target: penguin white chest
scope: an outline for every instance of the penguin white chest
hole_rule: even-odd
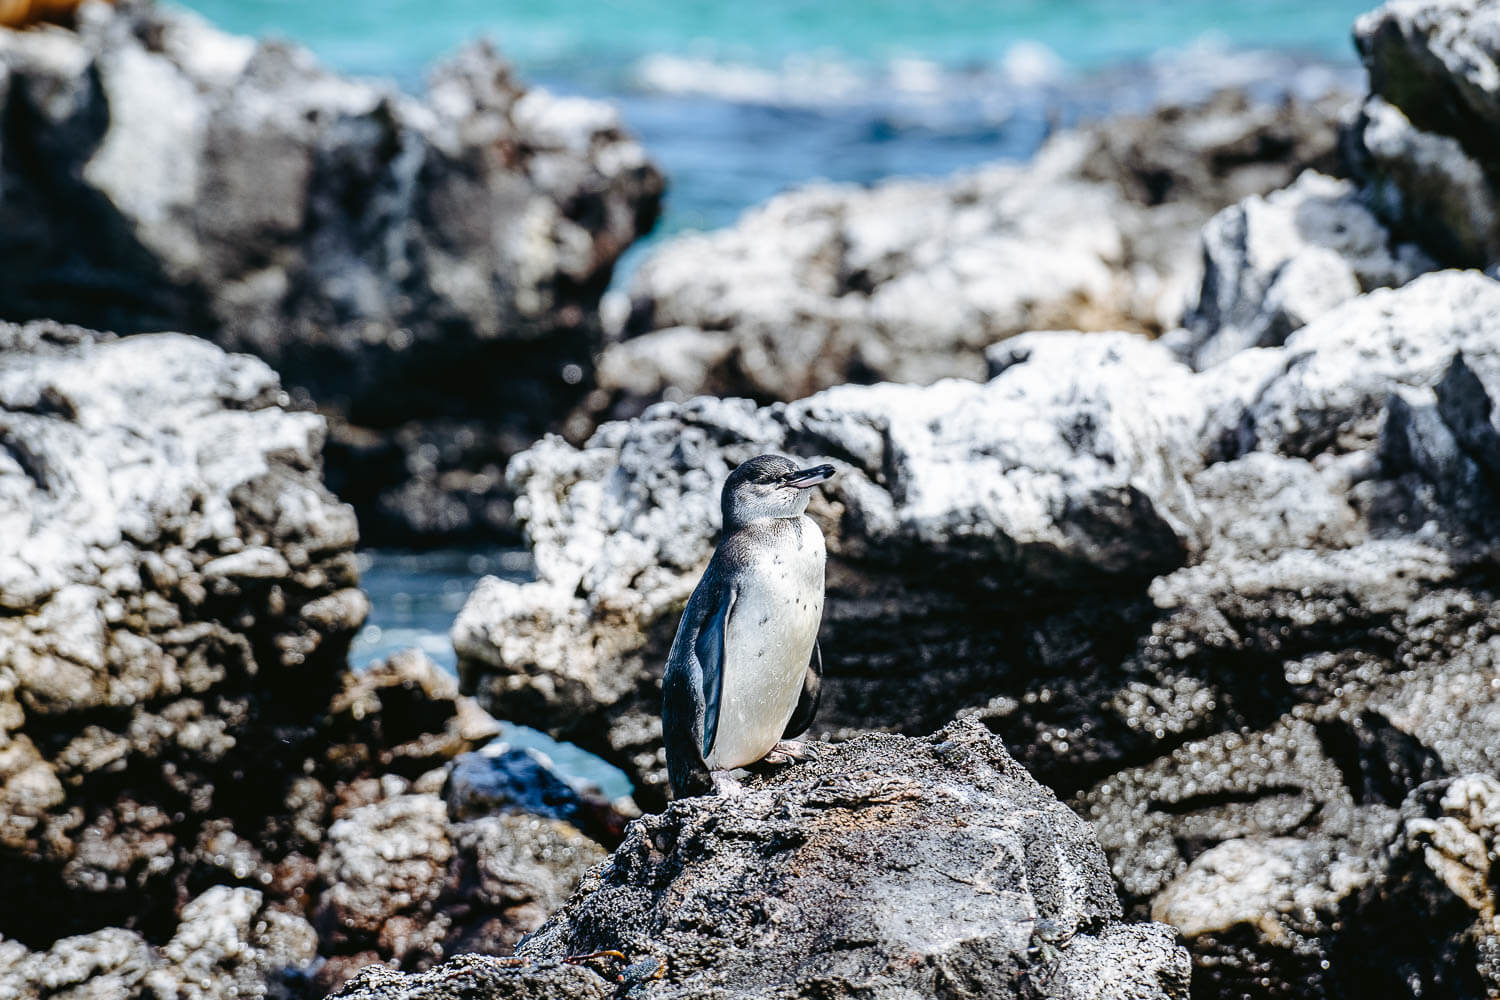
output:
[[[706,763],[715,770],[743,767],[761,760],[780,740],[800,698],[822,615],[824,597],[825,545],[817,524],[804,516],[769,543],[758,547],[754,561],[737,576],[737,596],[726,631],[723,685],[715,743]]]

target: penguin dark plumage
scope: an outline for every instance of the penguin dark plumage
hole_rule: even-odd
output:
[[[824,600],[825,546],[819,527],[805,513],[812,487],[833,477],[835,469],[827,464],[803,470],[781,456],[762,455],[741,464],[729,475],[722,492],[724,536],[685,609],[668,658],[663,685],[663,731],[670,780],[676,796],[702,794],[732,781],[726,772],[767,759],[796,759],[805,749],[789,740],[809,727],[819,700],[822,666],[816,639]]]

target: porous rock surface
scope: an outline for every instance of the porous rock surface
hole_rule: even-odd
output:
[[[191,337],[167,334],[112,341],[71,327],[0,325],[0,630],[0,724],[4,780],[0,784],[0,869],[10,890],[0,902],[0,933],[26,938],[131,921],[150,922],[175,909],[176,889],[208,816],[229,817],[257,851],[286,852],[307,838],[286,821],[295,811],[283,803],[303,778],[300,755],[265,753],[284,738],[294,743],[312,738],[367,606],[354,568],[355,518],[319,482],[322,418],[280,410],[281,389],[268,366]]]
[[[317,865],[322,890],[312,914],[326,960],[312,978],[323,994],[371,963],[394,968],[423,968],[445,956],[461,953],[508,955],[520,939],[566,901],[586,870],[604,856],[604,849],[567,823],[511,810],[459,821],[439,796],[388,782],[389,796],[347,811],[331,826]]]
[[[621,339],[606,347],[582,421],[634,415],[652,401],[708,393],[768,401],[797,399],[845,382],[895,381],[926,384],[944,376],[983,377],[985,347],[1006,337],[1033,329],[1162,330],[1175,326],[1198,273],[1197,232],[1214,212],[1241,199],[1286,185],[1305,167],[1332,168],[1338,96],[1267,106],[1228,91],[1197,107],[1168,106],[1145,116],[1123,116],[1053,136],[1030,164],[998,164],[941,181],[887,181],[870,188],[820,183],[777,197],[722,231],[676,237],[649,256],[633,279]]]
[[[424,775],[494,735],[496,725],[426,658],[404,654],[355,677],[346,670],[348,644],[367,613],[354,565],[355,517],[320,482],[321,416],[281,409],[286,398],[269,366],[192,337],[169,333],[123,338],[42,322],[0,326],[0,879],[0,947],[6,996],[261,996],[282,966],[304,966],[324,947],[304,916],[319,891],[317,861],[335,812]]]
[[[977,723],[959,723],[925,739],[871,735],[826,751],[826,757],[757,782],[743,797],[686,799],[634,824],[614,856],[591,871],[572,900],[517,949],[518,962],[490,965],[491,977],[529,983],[505,995],[608,996],[627,989],[636,997],[964,996],[1141,998],[1186,996],[1188,965],[1169,928],[1125,923],[1100,851],[1085,826],[1011,759],[998,739]],[[356,980],[340,995],[349,998],[459,996],[457,985],[481,974],[470,959],[456,964],[446,988],[436,975],[404,981],[376,973]],[[625,956],[594,959],[619,981],[566,992],[559,961],[607,951]]]
[[[1346,159],[1374,210],[1404,237],[1420,241],[1433,256],[1449,266],[1488,267],[1500,262],[1500,65],[1500,9],[1486,0],[1395,0],[1357,19],[1354,40],[1369,74],[1371,94],[1347,124],[1342,144]]]
[[[632,773],[647,807],[664,798],[659,750],[659,672],[680,611],[716,540],[718,487],[735,463],[769,449],[840,467],[811,507],[829,539],[828,601],[821,638],[828,675],[816,735],[845,736],[868,729],[926,733],[958,713],[977,717],[1003,736],[1020,761],[1092,819],[1130,906],[1174,914],[1219,872],[1254,869],[1270,880],[1256,898],[1236,894],[1216,917],[1187,919],[1204,995],[1356,996],[1376,980],[1335,931],[1388,889],[1380,861],[1406,797],[1427,780],[1499,769],[1500,723],[1491,686],[1500,642],[1495,570],[1500,284],[1476,272],[1440,272],[1354,298],[1320,315],[1276,347],[1240,352],[1197,374],[1161,346],[1127,334],[1028,334],[992,348],[990,382],[836,388],[785,406],[702,399],[653,407],[640,420],[606,425],[580,450],[549,438],[511,466],[537,563],[535,583],[481,582],[453,628],[463,674],[485,705],[584,744]],[[1436,956],[1446,939],[1436,926],[1412,948]]]
[[[156,948],[137,931],[107,928],[59,940],[47,949],[30,953],[16,941],[0,940],[0,995],[17,998],[67,997],[71,1000],[118,1000],[173,997],[182,1000],[246,1000],[294,995],[295,977],[287,973],[314,961],[318,938],[307,921],[284,910],[265,906],[263,894],[253,888],[218,885],[210,888],[185,905],[173,937]]]
[[[268,360],[290,387],[335,418],[329,473],[337,493],[358,507],[368,539],[457,536],[509,525],[509,501],[500,478],[505,459],[556,421],[581,395],[600,341],[596,306],[618,255],[655,220],[663,180],[608,105],[523,87],[487,45],[473,45],[434,69],[423,97],[329,73],[303,49],[224,34],[186,11],[130,0],[115,6],[84,3],[73,26],[0,32],[0,256],[0,318],[45,317],[129,333],[174,328]]]
[[[581,965],[562,961],[522,962],[515,959],[465,954],[421,974],[403,973],[380,966],[367,967],[334,996],[346,1000],[445,1000],[470,997],[504,997],[511,1000],[610,1000],[617,995],[617,986],[602,975]]]

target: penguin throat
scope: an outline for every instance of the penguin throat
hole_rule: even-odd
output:
[[[722,510],[724,529],[726,533],[736,531],[756,522],[772,522],[782,520],[796,522],[806,511],[810,498],[808,492],[800,491],[791,502],[776,502],[774,497],[753,499],[724,504]]]

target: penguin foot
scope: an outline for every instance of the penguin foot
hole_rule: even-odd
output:
[[[741,783],[727,771],[713,771],[711,775],[714,793],[728,798],[737,798],[745,795],[745,790]]]
[[[814,759],[818,756],[818,752],[814,745],[810,743],[796,740],[782,740],[777,743],[764,759],[773,763],[787,763],[798,762]]]
[[[818,752],[812,744],[793,740],[784,740],[777,743],[762,759],[751,766],[752,770],[783,766],[816,758]]]

